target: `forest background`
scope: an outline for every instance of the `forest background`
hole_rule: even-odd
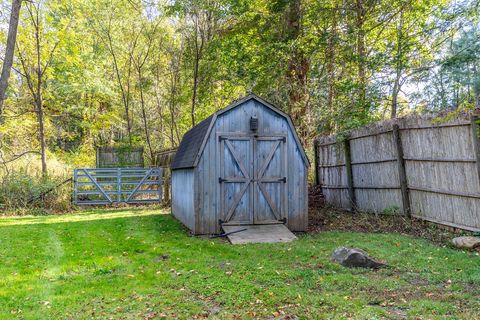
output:
[[[158,151],[178,146],[184,133],[213,112],[251,92],[258,94],[290,114],[305,148],[311,148],[313,137],[319,134],[338,133],[376,121],[411,114],[438,112],[453,114],[470,111],[480,106],[480,8],[477,0],[136,0],[15,0],[0,2],[0,55],[3,67],[0,83],[0,210],[65,210],[70,206],[69,193],[58,192],[40,205],[31,200],[72,175],[73,168],[95,166],[95,148],[105,146],[124,148],[144,147],[147,166],[154,166]]]

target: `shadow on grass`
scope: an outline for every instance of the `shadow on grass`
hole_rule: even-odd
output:
[[[166,215],[170,214],[170,209],[157,207],[144,209],[146,208],[127,208],[105,209],[92,209],[69,214],[42,216],[32,216],[10,217],[0,217],[0,227],[16,225],[47,224],[90,221],[115,219],[120,218],[159,215]]]

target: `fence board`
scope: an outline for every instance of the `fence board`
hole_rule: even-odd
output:
[[[140,168],[144,167],[144,148],[142,147],[130,149],[124,149],[112,147],[98,147],[96,153],[96,164],[97,168],[116,168],[120,167],[125,168]]]

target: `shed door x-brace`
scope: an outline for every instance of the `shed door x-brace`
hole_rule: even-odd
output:
[[[265,224],[285,222],[287,201],[287,184],[286,137],[282,135],[270,136],[221,134],[217,137],[219,142],[220,174],[219,178],[220,190],[220,219],[223,224]]]

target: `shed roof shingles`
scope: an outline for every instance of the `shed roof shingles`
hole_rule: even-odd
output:
[[[194,167],[196,157],[200,150],[203,141],[205,136],[208,132],[213,116],[213,114],[207,118],[199,123],[187,132],[184,136],[176,153],[173,161],[171,165],[171,169],[183,169],[190,168]]]

